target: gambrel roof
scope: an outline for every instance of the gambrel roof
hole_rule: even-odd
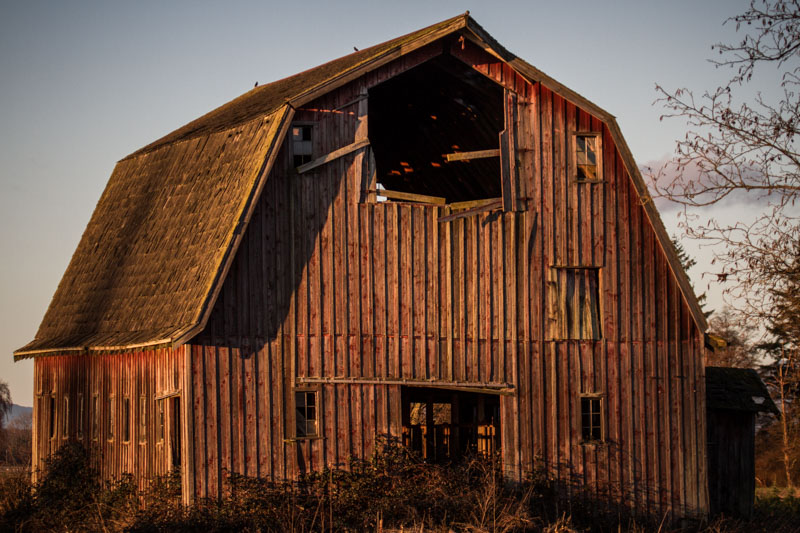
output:
[[[52,300],[34,340],[14,353],[19,358],[54,352],[83,351],[112,351],[183,344],[203,329],[228,270],[296,108],[372,70],[448,35],[460,34],[503,61],[532,83],[536,81],[599,118],[609,129],[699,328],[705,332],[706,321],[632,156],[613,116],[504,49],[466,13],[429,27],[346,56],[282,80],[258,87],[122,159],[116,166]]]

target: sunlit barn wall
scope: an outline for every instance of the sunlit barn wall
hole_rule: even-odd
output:
[[[184,394],[184,370],[186,347],[174,348],[102,355],[76,355],[72,354],[37,357],[34,361],[33,469],[40,472],[46,458],[66,442],[79,441],[92,451],[96,466],[104,479],[120,479],[123,474],[134,474],[141,489],[153,478],[165,474],[172,468],[171,446],[186,441],[186,427],[179,424],[181,435],[172,430],[175,414],[166,401]],[[129,400],[128,417],[128,439],[124,439],[125,425],[125,399]],[[159,400],[164,410],[164,426],[159,428]],[[187,412],[181,412],[181,419],[187,420]]]
[[[351,455],[366,457],[374,448],[376,434],[401,432],[399,382],[432,381],[439,385],[506,386],[501,400],[503,467],[517,477],[540,465],[653,511],[703,511],[707,507],[702,339],[610,132],[600,120],[541,85],[527,81],[475,46],[453,41],[448,51],[518,95],[518,131],[529,151],[516,153],[521,179],[522,209],[439,222],[450,208],[397,202],[365,203],[371,150],[359,150],[302,175],[294,174],[288,150],[279,155],[205,331],[191,341],[192,444],[194,460],[190,483],[198,496],[218,494],[226,471],[283,479],[328,464],[345,464]],[[317,124],[316,153],[325,154],[364,138],[365,93],[373,86],[443,51],[440,42],[389,64],[297,110],[294,119]],[[554,265],[599,266],[603,339],[594,341],[556,341],[547,335],[558,304],[548,293]],[[603,145],[603,183],[577,183],[572,179],[570,141],[573,131],[600,131]],[[322,439],[293,441],[293,386],[320,385]],[[580,393],[600,393],[604,399],[605,443],[581,443]]]

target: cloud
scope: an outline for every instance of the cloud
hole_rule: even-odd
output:
[[[648,161],[638,166],[660,212],[669,213],[680,210],[684,207],[679,203],[661,196],[657,189],[664,190],[672,183],[691,184],[694,190],[702,190],[712,185],[711,178],[695,164],[691,164],[679,169],[670,156],[665,156],[660,159]],[[763,208],[768,205],[768,198],[765,194],[758,192],[748,192],[742,189],[737,189],[713,204],[715,208],[730,208],[736,206],[756,207]],[[711,193],[704,196],[699,195],[693,199],[699,203],[712,199]],[[704,211],[712,206],[692,207],[692,211]]]

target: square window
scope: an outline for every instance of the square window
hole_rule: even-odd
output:
[[[549,335],[551,339],[562,340],[568,339],[587,340],[598,340],[602,339],[599,288],[599,267],[553,267],[551,274],[554,278],[549,283],[551,309],[549,315],[550,322]]]
[[[602,407],[602,398],[595,396],[583,396],[581,399],[581,419],[582,437],[583,441],[603,441]]]
[[[296,437],[300,438],[305,437],[314,437],[318,435],[317,408],[316,391],[295,391],[295,398],[296,430]]]
[[[292,125],[292,143],[293,163],[296,168],[312,160],[313,150],[313,127],[310,125]]]
[[[575,142],[575,179],[578,181],[602,181],[601,147],[601,138],[599,133],[579,133],[574,136]]]

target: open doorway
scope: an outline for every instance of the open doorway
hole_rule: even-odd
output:
[[[420,455],[425,461],[438,463],[455,461],[467,455],[491,456],[500,450],[500,401],[497,395],[420,387],[404,387],[402,391],[403,442],[406,447]]]
[[[167,399],[169,432],[168,438],[169,452],[168,456],[169,466],[168,470],[179,470],[181,466],[181,460],[182,442],[180,402],[180,396],[174,396]]]

